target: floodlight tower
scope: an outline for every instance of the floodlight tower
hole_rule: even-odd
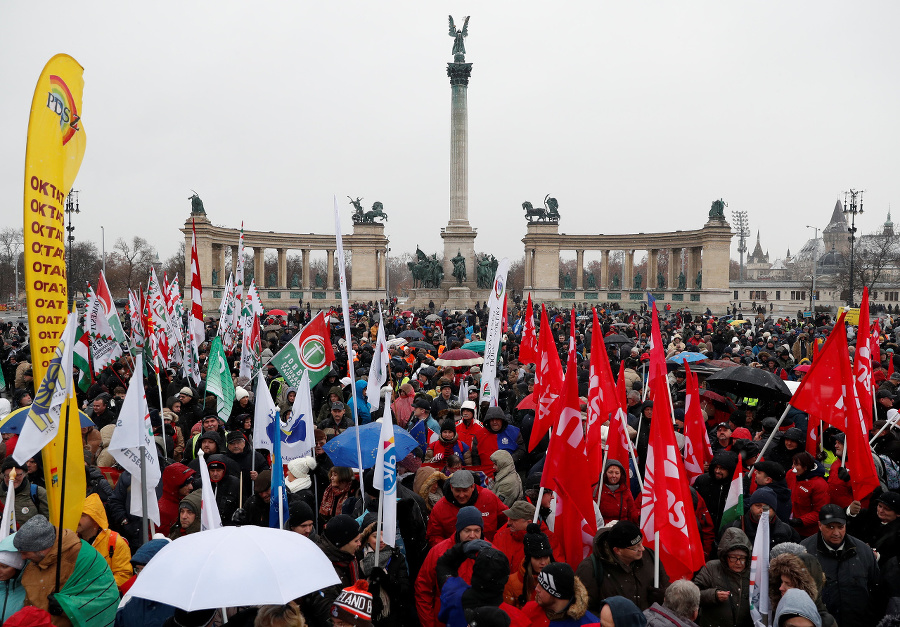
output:
[[[738,250],[740,257],[740,273],[739,277],[740,281],[744,281],[744,254],[747,250],[746,239],[750,235],[748,218],[746,211],[732,211],[732,223],[739,239]]]

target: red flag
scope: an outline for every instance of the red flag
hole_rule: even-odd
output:
[[[502,312],[502,318],[501,333],[506,333],[508,330],[508,321],[507,304],[507,300],[508,294],[505,294],[503,303]]]
[[[699,386],[697,376],[690,371],[689,364],[685,361],[686,386],[684,430],[685,442],[684,451],[685,467],[690,484],[694,483],[696,477],[704,473],[704,466],[712,460],[713,455],[707,429],[701,412]]]
[[[192,331],[194,344],[197,349],[205,340],[205,329],[203,321],[202,298],[202,288],[197,249],[195,228],[192,220],[191,276],[191,310],[190,314],[189,327]]]
[[[857,334],[857,340],[853,365],[853,374],[855,381],[856,391],[867,432],[872,429],[873,416],[872,364],[871,337],[869,315],[869,298],[868,289],[866,285],[863,290],[862,302],[860,307]]]
[[[819,452],[819,432],[821,421],[816,414],[810,414],[808,418],[806,440],[805,450],[811,455],[815,457]]]
[[[812,350],[811,363],[814,363],[817,357],[818,357],[819,349],[818,339],[813,334],[812,343]]]
[[[672,580],[691,576],[704,565],[705,560],[685,469],[678,453],[668,396],[666,378],[657,371],[650,383],[659,402],[655,402],[645,469],[644,486],[641,498],[641,529],[643,533],[645,546],[660,552],[660,558],[668,576]],[[653,352],[662,352],[656,309],[654,304],[653,311],[652,328],[655,344],[651,349],[651,371],[653,371]],[[659,532],[659,545],[654,535]]]
[[[538,359],[538,342],[535,331],[533,307],[531,296],[529,293],[521,342],[519,352],[519,362],[522,364],[537,363]]]
[[[563,373],[557,350],[550,329],[545,306],[542,305],[541,328],[539,339],[539,356],[536,373],[534,396],[537,400],[537,410],[530,437],[528,448],[529,452],[536,446],[553,425],[553,417],[559,414],[558,408],[560,395],[563,385]]]
[[[853,380],[844,319],[846,313],[842,311],[820,354],[792,398],[791,405],[811,415],[816,414],[823,421],[845,432],[845,445],[847,449],[847,469],[851,475],[851,483],[854,499],[861,500],[873,491],[879,484],[861,408],[856,393],[856,385],[850,384]]]
[[[888,353],[889,357],[888,362],[887,376],[889,379],[894,372],[894,366],[893,355],[890,353]]]
[[[588,438],[588,460],[594,477],[600,477],[602,470],[602,443],[600,427],[616,413],[620,407],[604,342],[596,311],[594,309],[591,343],[588,400],[588,418],[587,422]],[[624,464],[627,468],[627,457]]]
[[[620,365],[619,377],[616,392],[616,399],[619,404],[617,411],[611,417],[607,435],[607,445],[608,449],[607,460],[618,460],[627,470],[627,476],[630,480],[631,472],[629,453],[629,443],[627,433],[627,419],[624,409],[625,401],[624,360]]]
[[[871,339],[870,346],[872,362],[874,364],[880,364],[881,362],[880,346],[879,341],[881,332],[880,327],[880,322],[877,318],[872,325]]]
[[[648,384],[655,378],[660,375],[665,381],[667,374],[665,359],[665,349],[662,343],[657,311],[655,301],[652,306],[652,319],[650,345],[650,368],[648,378]],[[661,402],[661,399],[654,399],[654,402]],[[668,396],[668,392],[666,392],[666,399]],[[653,389],[651,386],[651,393]]]
[[[573,498],[567,490],[566,485],[557,481],[556,490],[556,504],[554,533],[564,553],[560,560],[566,562],[574,569],[590,554],[593,544],[593,538],[596,533],[596,518],[593,513],[589,519],[584,519],[581,513],[573,504]]]
[[[592,479],[587,467],[587,460],[578,392],[577,367],[574,345],[574,322],[575,314],[573,309],[568,363],[564,384],[560,415],[550,439],[550,443],[540,484],[557,491],[557,499],[562,498],[565,507],[570,504],[574,508],[573,517],[579,519],[577,537],[581,538],[581,519],[587,522],[591,532],[590,538],[596,533],[596,519],[592,494]],[[575,557],[567,553],[567,561]],[[570,530],[574,533],[574,523]]]

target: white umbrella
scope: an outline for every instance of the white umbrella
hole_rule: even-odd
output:
[[[408,342],[405,338],[395,338],[387,341],[386,340],[386,344],[388,348],[393,348],[403,346]]]
[[[318,546],[307,538],[294,532],[255,526],[231,526],[195,533],[176,540],[159,551],[141,572],[130,591],[131,596],[160,602],[189,611],[203,609],[257,605],[282,605],[303,595],[340,582],[332,564]]]

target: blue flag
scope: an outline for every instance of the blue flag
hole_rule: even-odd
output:
[[[648,308],[652,309],[656,301],[652,294],[648,291],[647,294],[648,304]]]
[[[280,418],[277,412],[270,412],[266,431],[272,444],[273,463],[271,485],[269,528],[281,529],[288,516],[288,505],[284,480],[283,466],[281,449],[282,441]],[[262,394],[268,394],[268,390],[264,388]],[[279,511],[279,501],[281,502],[281,517]]]
[[[409,431],[410,435],[414,438],[423,451],[426,450],[434,435],[433,431],[429,429],[426,420],[419,420]]]

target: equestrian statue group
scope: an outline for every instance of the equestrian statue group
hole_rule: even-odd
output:
[[[373,205],[371,211],[365,211],[362,206],[362,198],[357,197],[355,200],[348,196],[350,200],[350,204],[354,207],[354,211],[352,215],[352,220],[354,224],[371,224],[376,223],[376,219],[382,219],[387,222],[388,216],[383,209],[383,205],[380,201],[376,201]]]
[[[521,204],[525,212],[525,216],[529,223],[541,222],[554,223],[558,223],[560,218],[558,207],[558,203],[556,199],[547,194],[544,200],[544,208],[539,208],[535,209],[530,201],[526,201]]]

